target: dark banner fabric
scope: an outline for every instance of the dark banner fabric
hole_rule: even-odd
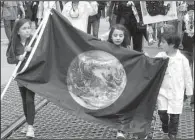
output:
[[[155,108],[157,97],[168,63],[168,59],[154,58],[149,58],[142,53],[124,48],[119,48],[112,44],[98,39],[81,31],[76,29],[68,22],[66,18],[56,11],[52,9],[52,14],[50,15],[43,34],[33,57],[29,64],[27,69],[16,77],[16,80],[24,86],[46,98],[52,102],[65,109],[71,111],[79,117],[91,121],[102,123],[134,133],[146,134],[152,120],[153,112]]]

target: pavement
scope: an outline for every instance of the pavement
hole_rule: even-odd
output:
[[[79,118],[67,110],[66,110],[55,105],[54,103],[47,101],[42,108],[36,111],[35,122],[34,126],[36,139],[77,139],[75,138],[84,139],[115,139],[116,135],[116,129],[105,125],[104,124],[100,124]],[[1,134],[4,132],[20,118],[23,117],[22,103],[19,91],[16,82],[13,80],[1,103]],[[183,112],[180,118],[180,122],[178,135],[177,137],[181,139],[194,139],[194,112],[191,112],[189,102],[185,102]],[[1,35],[1,93],[5,86],[15,67],[15,66],[7,64],[5,55],[7,47],[5,34],[4,33],[4,28],[1,28]],[[153,139],[164,139],[164,136],[161,130],[161,123],[157,114],[157,112],[155,109],[151,130]],[[21,129],[26,125],[25,121],[22,125],[15,129],[15,131],[8,136],[7,139],[26,139],[25,134],[21,133]],[[144,50],[152,57],[162,49],[156,47],[156,45],[148,46],[146,43]],[[100,30],[100,35],[108,31],[108,24],[105,19],[101,19]],[[36,106],[44,100],[45,98],[36,94],[35,98],[35,102]],[[130,139],[135,138],[130,133],[126,136]]]

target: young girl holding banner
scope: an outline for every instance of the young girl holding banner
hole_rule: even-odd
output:
[[[19,61],[23,61],[25,60],[25,56],[23,56],[24,52],[28,52],[27,55],[29,55],[30,50],[31,52],[31,47],[29,46],[27,46],[30,41],[31,37],[31,24],[30,20],[26,19],[21,19],[17,21],[16,22],[13,29],[11,40],[8,46],[7,53],[6,51],[7,59],[9,64],[18,64]],[[34,137],[34,131],[33,127],[35,115],[35,108],[34,99],[35,93],[32,91],[23,86],[19,83],[18,84],[21,95],[23,104],[24,115],[25,115],[28,126],[24,127],[26,128],[22,131],[25,132],[27,137]]]

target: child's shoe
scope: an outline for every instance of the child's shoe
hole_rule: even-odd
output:
[[[125,134],[121,131],[118,131],[117,133],[117,137],[116,135],[117,139],[126,139],[126,138]]]
[[[26,132],[26,137],[34,138],[35,137],[34,133],[34,129],[32,125],[28,125],[27,134]]]

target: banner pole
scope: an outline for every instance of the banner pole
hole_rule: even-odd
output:
[[[37,38],[36,42],[33,48],[32,49],[32,50],[26,62],[21,71],[17,73],[17,75],[25,71],[28,66],[28,65],[30,62],[36,50],[41,39],[43,33],[45,29],[47,22],[49,18],[49,16],[51,13],[51,11],[49,11],[45,18],[44,18],[42,22],[43,22],[43,25],[41,29],[40,33]]]
[[[10,77],[8,82],[5,87],[2,93],[1,94],[1,100],[2,100],[8,88],[11,83],[11,82],[16,76],[16,74],[22,62],[23,61],[19,61],[19,62],[13,72],[11,77]],[[38,33],[43,25],[43,22],[41,22],[41,23],[33,36],[29,44],[29,46],[31,46]],[[26,56],[27,52],[26,52],[22,55],[25,56]]]

